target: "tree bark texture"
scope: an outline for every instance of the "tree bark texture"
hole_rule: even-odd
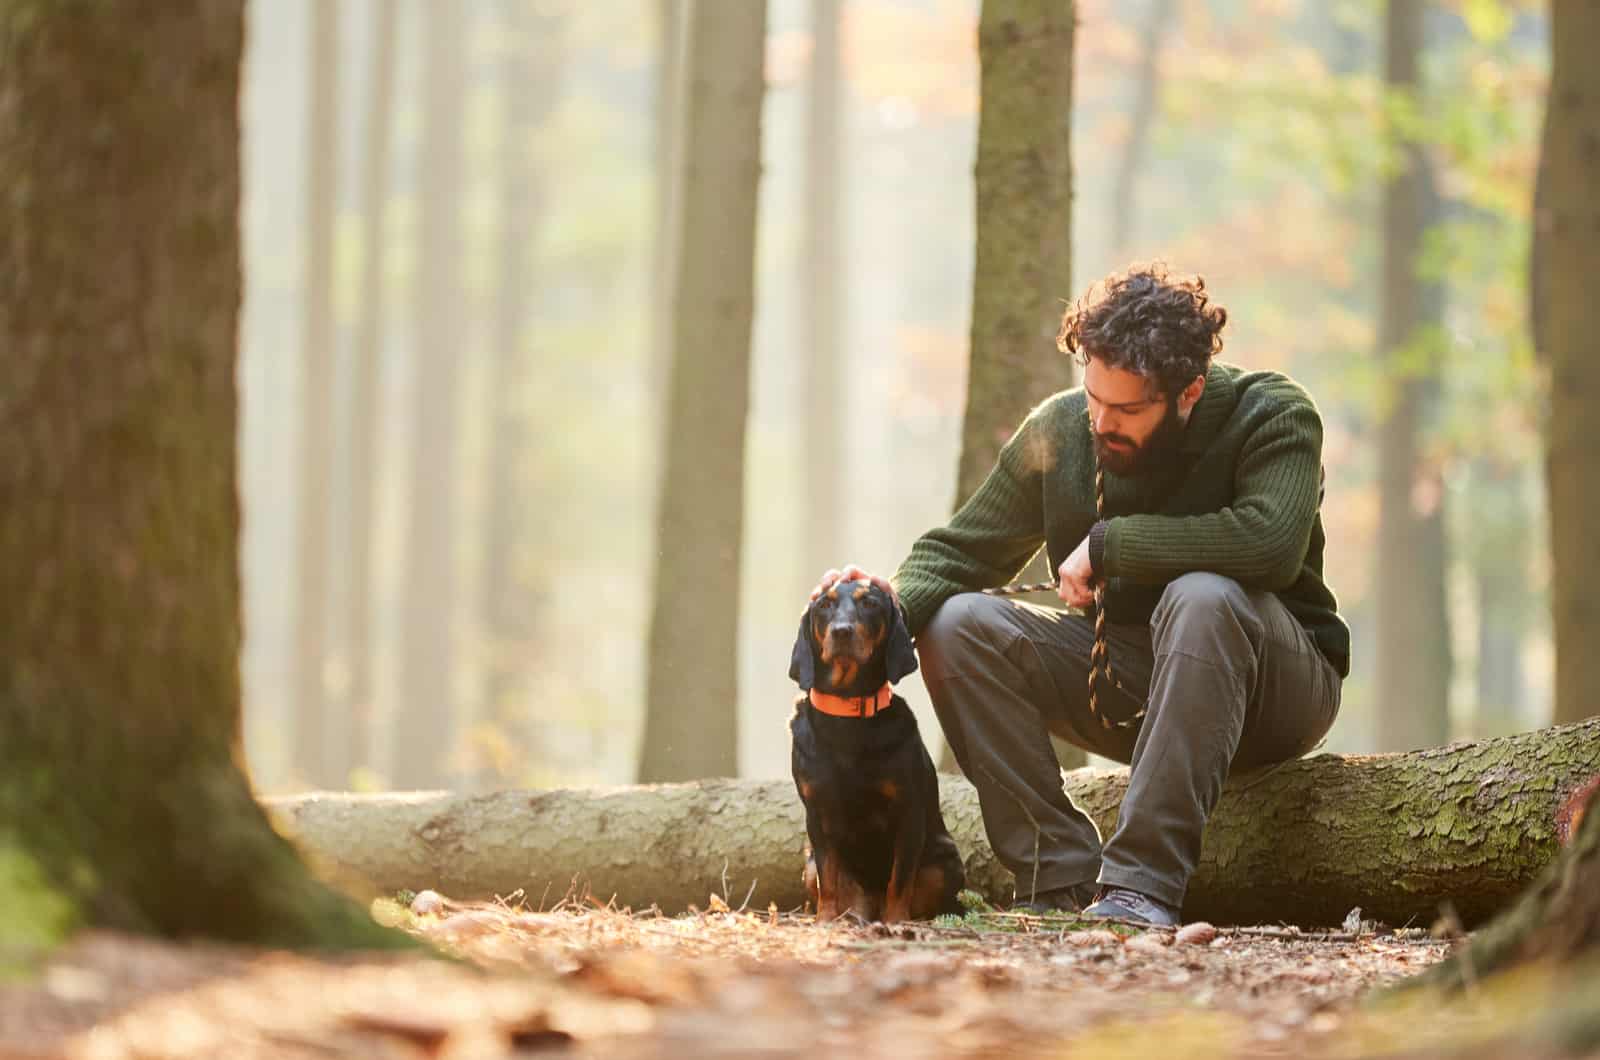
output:
[[[737,774],[737,643],[745,438],[754,293],[754,259],[766,23],[765,0],[696,0],[687,27],[689,85],[676,292],[664,470],[657,519],[657,551],[649,638],[646,718],[639,779],[661,781]]]
[[[346,759],[352,767],[370,763],[372,750],[371,733],[375,694],[372,601],[379,430],[379,398],[383,385],[386,231],[394,108],[398,0],[376,0],[361,171],[361,266],[358,317],[351,374],[346,486],[349,492],[349,511],[345,526],[346,587],[344,595],[343,630],[348,673],[345,744]]]
[[[1419,982],[1458,987],[1480,977],[1526,962],[1538,960],[1565,962],[1594,956],[1600,949],[1600,807],[1595,788],[1596,777],[1562,808],[1570,842],[1517,901],[1475,936],[1466,948],[1419,978]]]
[[[1072,183],[1070,132],[1075,4],[1061,0],[984,0],[979,24],[980,108],[976,169],[976,237],[969,371],[955,505],[965,502],[994,466],[1000,449],[1034,405],[1072,382],[1071,363],[1054,346],[1065,299],[1071,297],[1070,255]]]
[[[310,82],[307,107],[306,212],[302,305],[298,506],[295,543],[296,571],[293,706],[293,770],[313,787],[344,783],[345,776],[337,769],[330,746],[331,728],[324,682],[326,668],[333,387],[335,344],[333,309],[333,264],[338,146],[338,5],[316,2],[308,12]]]
[[[1437,209],[1437,195],[1422,147],[1389,132],[1401,168],[1383,186],[1383,240],[1378,343],[1384,386],[1379,402],[1379,515],[1376,606],[1377,636],[1377,687],[1389,708],[1377,713],[1377,745],[1384,750],[1406,750],[1442,744],[1449,738],[1448,700],[1450,665],[1444,569],[1443,489],[1437,469],[1428,468],[1419,445],[1436,385],[1436,366],[1414,363],[1423,329],[1438,322],[1442,291],[1418,277],[1418,260],[1424,234]],[[1425,0],[1388,0],[1385,45],[1385,85],[1389,93],[1417,98]]]
[[[414,409],[411,427],[411,464],[405,561],[407,574],[401,633],[400,700],[396,731],[394,775],[397,786],[420,787],[442,783],[457,729],[453,685],[455,666],[455,523],[457,516],[457,413],[460,343],[460,224],[462,125],[464,88],[463,31],[464,9],[452,0],[426,0],[423,5],[422,138],[420,169],[420,241],[413,307],[416,311]]]
[[[1589,51],[1600,36],[1600,6],[1580,0],[1552,0],[1552,68],[1542,152],[1545,197],[1535,219],[1540,260],[1538,291],[1544,300],[1537,313],[1549,375],[1549,406],[1546,435],[1552,559],[1551,594],[1556,657],[1555,717],[1566,722],[1594,714],[1600,693],[1600,601],[1595,594],[1600,576],[1600,447],[1595,444],[1594,411],[1600,407],[1600,300],[1593,295],[1592,279],[1600,264],[1600,195],[1600,78],[1600,70]]]
[[[1430,922],[1447,900],[1469,924],[1495,913],[1531,881],[1555,854],[1556,811],[1577,786],[1600,770],[1599,719],[1569,727],[1406,754],[1351,757],[1324,755],[1231,779],[1206,832],[1202,862],[1189,890],[1185,916],[1231,922],[1287,920],[1307,924],[1338,923],[1353,906],[1391,923]],[[553,904],[576,880],[602,901],[679,911],[716,891],[737,905],[750,892],[754,907],[796,908],[804,901],[800,881],[803,815],[791,781],[716,781],[690,784],[458,796],[443,793],[321,794],[273,801],[285,829],[336,873],[371,893],[431,887],[460,898],[506,895],[521,888],[531,904]],[[975,794],[965,779],[941,777],[944,816],[965,855],[970,886],[994,900],[1009,900],[1014,883],[985,842]],[[1109,836],[1127,783],[1127,771],[1067,773],[1068,792]]]
[[[0,906],[27,909],[31,891],[49,890],[70,905],[79,921],[135,930],[293,944],[386,940],[360,909],[310,880],[289,845],[270,829],[239,768],[240,636],[235,365],[240,292],[238,91],[243,29],[242,0],[107,0],[93,7],[65,0],[0,5],[0,233],[0,599],[0,890]]]

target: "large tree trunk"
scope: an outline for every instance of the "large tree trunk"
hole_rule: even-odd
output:
[[[1551,34],[1553,50],[1549,99],[1541,158],[1545,184],[1543,201],[1535,219],[1540,264],[1537,291],[1543,300],[1536,313],[1549,375],[1547,478],[1550,510],[1552,566],[1551,589],[1555,649],[1555,718],[1565,722],[1594,714],[1600,701],[1600,610],[1595,594],[1600,572],[1600,446],[1595,445],[1594,411],[1600,401],[1600,303],[1590,286],[1597,267],[1596,233],[1600,231],[1600,151],[1600,69],[1587,50],[1600,35],[1600,7],[1584,0],[1553,0]]]
[[[810,514],[802,539],[803,581],[847,562],[844,519],[827,517],[839,495],[849,493],[851,482],[843,442],[843,405],[847,398],[841,367],[844,361],[843,294],[848,263],[841,251],[840,219],[844,209],[841,181],[841,61],[839,0],[811,0],[813,44],[807,105],[807,149],[805,179],[805,237],[799,261],[799,283],[803,294],[801,355],[804,377],[803,494],[799,510]]]
[[[1383,243],[1378,344],[1385,377],[1378,434],[1380,508],[1376,584],[1377,655],[1376,686],[1388,708],[1377,713],[1377,745],[1384,750],[1404,750],[1441,744],[1449,738],[1448,692],[1450,675],[1448,623],[1444,594],[1443,486],[1437,471],[1426,468],[1418,445],[1435,385],[1436,368],[1413,363],[1425,328],[1438,322],[1441,294],[1436,284],[1423,284],[1417,273],[1423,235],[1437,209],[1437,196],[1422,148],[1392,128],[1388,134],[1402,166],[1383,188]],[[1385,44],[1386,89],[1416,97],[1426,0],[1389,0]]]
[[[378,401],[383,385],[385,235],[394,104],[398,0],[376,0],[361,174],[361,270],[358,318],[350,386],[348,469],[349,510],[345,527],[346,585],[344,595],[344,638],[347,670],[345,756],[352,767],[371,763],[371,729],[375,692],[372,619],[374,513],[377,500]]]
[[[1000,448],[1035,404],[1071,382],[1071,364],[1055,347],[1063,299],[1070,296],[1072,170],[1070,140],[1074,4],[1057,0],[984,0],[979,29],[981,91],[976,171],[976,241],[968,385],[955,502],[958,506],[972,494],[996,463]]]
[[[737,643],[743,503],[744,437],[748,405],[750,338],[754,303],[754,259],[766,21],[765,0],[696,0],[688,25],[688,108],[665,466],[658,509],[657,550],[649,640],[647,709],[639,775],[644,782],[734,775],[737,771]]]
[[[45,943],[78,921],[136,930],[304,945],[387,941],[361,910],[311,880],[288,845],[269,828],[239,767],[240,628],[237,542],[235,345],[240,297],[238,93],[243,24],[241,0],[106,0],[87,17],[80,3],[40,0],[0,6],[0,228],[0,571],[0,905]]]
[[[534,287],[531,261],[540,244],[546,187],[534,158],[534,138],[557,101],[561,78],[563,14],[543,12],[520,0],[508,0],[501,9],[504,28],[502,86],[505,114],[501,160],[499,273],[490,364],[493,417],[488,449],[488,509],[484,521],[483,625],[489,641],[485,695],[488,717],[503,726],[524,762],[533,748],[532,729],[519,702],[518,688],[537,654],[536,631],[541,587],[531,578],[525,562],[533,513],[547,508],[528,489],[530,343],[527,328],[527,310]]]
[[[1064,298],[1070,297],[1072,175],[1070,141],[1075,4],[1058,0],[984,0],[979,24],[980,108],[976,168],[976,240],[967,389],[954,505],[960,507],[993,468],[1001,447],[1035,404],[1072,382],[1071,364],[1054,345]],[[1036,582],[1053,578],[1041,553],[1023,577]],[[1057,741],[1057,754],[1069,767],[1086,761],[1079,750]],[[947,745],[939,768],[953,772],[957,766]]]
[[[307,112],[306,209],[300,387],[299,502],[295,547],[297,578],[294,621],[293,748],[292,771],[314,788],[342,784],[330,756],[328,713],[324,680],[326,667],[331,443],[334,352],[333,288],[333,249],[338,149],[338,7],[331,3],[313,3],[309,20],[310,83]]]
[[[457,729],[454,689],[456,475],[460,265],[459,243],[460,169],[464,84],[462,27],[465,11],[452,0],[427,0],[423,7],[423,118],[420,183],[420,242],[413,306],[416,312],[414,414],[411,426],[411,467],[405,564],[407,583],[402,615],[400,705],[396,725],[394,779],[400,787],[426,787],[441,783]]]
[[[1202,860],[1187,897],[1185,915],[1225,921],[1339,922],[1353,906],[1391,923],[1429,922],[1448,901],[1469,924],[1495,913],[1535,877],[1554,854],[1556,810],[1576,786],[1600,770],[1600,719],[1579,725],[1407,754],[1357,757],[1322,756],[1231,779],[1206,832]],[[779,780],[458,796],[435,793],[303,796],[275,801],[291,834],[357,885],[377,893],[431,886],[466,899],[523,890],[532,903],[559,898],[576,877],[603,901],[678,911],[716,891],[737,903],[754,883],[754,905],[799,906],[803,815],[791,781]],[[966,780],[943,777],[944,816],[966,857],[970,885],[993,899],[1009,899],[1014,884],[984,841],[976,796]],[[1127,771],[1067,773],[1070,796],[1110,835],[1127,784]]]

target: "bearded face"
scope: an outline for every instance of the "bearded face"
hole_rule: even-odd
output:
[[[1138,373],[1106,365],[1100,358],[1089,358],[1084,378],[1091,432],[1099,465],[1115,475],[1132,476],[1144,474],[1169,462],[1182,443],[1188,414],[1204,389],[1201,381],[1171,399],[1161,394],[1150,379]]]

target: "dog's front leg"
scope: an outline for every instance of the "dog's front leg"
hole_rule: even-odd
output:
[[[913,918],[913,905],[927,834],[926,819],[916,806],[900,803],[905,809],[896,835],[894,859],[887,891],[883,919],[888,924]]]

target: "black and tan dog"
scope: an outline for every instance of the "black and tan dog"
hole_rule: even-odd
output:
[[[838,583],[810,604],[801,622],[789,674],[802,690],[791,723],[793,777],[806,811],[808,846],[805,880],[821,921],[852,913],[865,920],[900,921],[959,911],[955,896],[965,882],[962,861],[942,818],[936,773],[908,704],[890,686],[918,667],[903,616],[888,593],[866,581]]]

